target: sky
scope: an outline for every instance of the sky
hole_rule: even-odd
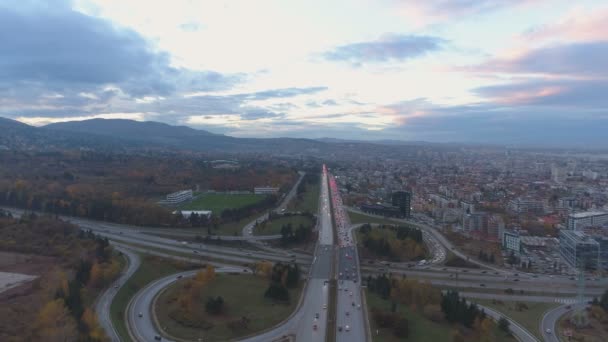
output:
[[[1,0],[0,5],[0,115],[38,126],[56,122],[97,118],[120,118],[183,125],[238,137],[280,137],[423,141],[590,147],[608,147],[608,1],[515,0],[289,0],[224,1],[198,0],[147,1],[141,0]]]

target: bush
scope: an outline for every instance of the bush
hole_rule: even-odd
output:
[[[219,296],[215,298],[210,297],[207,301],[205,308],[206,312],[210,314],[215,315],[222,313],[224,308],[224,302],[223,297]]]
[[[398,319],[395,326],[393,330],[393,333],[396,337],[401,338],[407,338],[409,335],[409,321],[405,318],[401,318],[399,319]]]
[[[399,317],[397,314],[389,312],[382,311],[374,309],[372,312],[372,316],[376,324],[381,328],[389,328],[394,327]]]
[[[510,333],[510,323],[505,317],[501,317],[498,321],[498,325],[499,329],[506,333]]]
[[[438,305],[426,305],[423,310],[423,315],[430,320],[434,322],[440,322],[444,319],[443,313],[440,306]]]

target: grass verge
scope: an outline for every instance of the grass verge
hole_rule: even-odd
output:
[[[524,327],[541,341],[543,340],[539,330],[539,326],[543,316],[546,311],[560,305],[556,303],[525,302],[501,301],[478,299],[470,299],[472,301],[500,312],[512,319]],[[517,310],[518,302],[521,309],[524,304],[527,309]]]
[[[350,220],[352,224],[367,223],[373,224],[373,223],[389,225],[399,225],[399,222],[396,222],[390,219],[370,216],[348,210],[347,212],[349,216]]]
[[[160,323],[168,334],[185,340],[224,341],[230,340],[270,328],[281,322],[292,313],[298,302],[302,286],[289,290],[290,300],[287,304],[279,303],[264,297],[264,293],[269,285],[267,279],[250,275],[216,274],[215,279],[203,287],[198,306],[203,310],[202,319],[211,327],[207,329],[202,329],[183,325],[171,317],[171,312],[180,309],[176,299],[182,288],[183,283],[179,282],[167,289],[157,300],[156,314]],[[215,298],[220,296],[224,299],[224,311],[220,314],[214,316],[203,311],[208,297]],[[246,328],[231,326],[231,322],[239,321],[246,316],[249,320]]]
[[[301,225],[308,226],[312,226],[313,220],[309,217],[302,215],[294,215],[290,216],[285,216],[274,219],[270,221],[266,221],[263,223],[258,225],[254,230],[254,235],[275,235],[281,233],[281,229],[283,225],[291,224],[293,229],[297,229]]]
[[[289,203],[288,208],[289,211],[298,212],[309,212],[315,214],[318,210],[318,205],[320,193],[320,182],[310,184],[306,184],[305,191],[301,196],[295,198]]]

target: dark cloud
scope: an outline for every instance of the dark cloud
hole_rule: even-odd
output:
[[[279,118],[284,117],[284,113],[277,113],[261,108],[247,108],[249,109],[242,110],[238,113],[243,120],[253,120],[273,118]]]
[[[346,61],[354,64],[386,62],[391,61],[402,61],[423,56],[431,52],[440,50],[446,42],[443,38],[430,36],[404,35],[396,35],[390,34],[384,36],[377,40],[373,41],[355,43],[339,46],[332,50],[325,53],[324,56],[327,60],[336,61]]]
[[[592,108],[582,108],[574,112],[569,108],[542,106],[518,105],[509,106],[488,103],[458,106],[435,106],[422,98],[408,105],[396,104],[392,108],[404,108],[399,114],[405,119],[400,124],[382,131],[385,137],[406,140],[422,140],[446,142],[462,142],[525,145],[593,147],[604,146],[608,143],[608,138],[603,127],[608,127],[608,111],[599,112]],[[425,115],[411,116],[410,108],[424,108]]]
[[[193,71],[171,67],[168,54],[154,50],[144,38],[134,31],[114,26],[110,22],[74,11],[65,6],[55,8],[35,7],[41,3],[26,2],[22,5],[15,3],[10,7],[0,5],[0,42],[0,85],[9,85],[37,95],[45,91],[65,92],[82,91],[90,92],[98,90],[107,84],[119,87],[124,93],[138,97],[146,95],[169,95],[177,90],[188,89],[195,91],[217,90],[228,89],[241,80],[241,75],[225,75],[210,71]]]
[[[478,66],[473,67],[468,69],[473,71],[490,72],[527,73],[535,73],[565,75],[590,76],[596,77],[600,76],[604,77],[608,77],[608,41],[600,41],[596,42],[588,42],[564,44],[535,49],[528,51],[521,56],[513,59],[492,59]]]

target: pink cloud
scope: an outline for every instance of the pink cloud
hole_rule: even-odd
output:
[[[571,42],[590,41],[608,40],[608,7],[602,9],[590,11],[585,11],[579,8],[571,12],[562,19],[554,23],[541,26],[522,35],[521,39],[528,42],[549,41],[567,41]]]

